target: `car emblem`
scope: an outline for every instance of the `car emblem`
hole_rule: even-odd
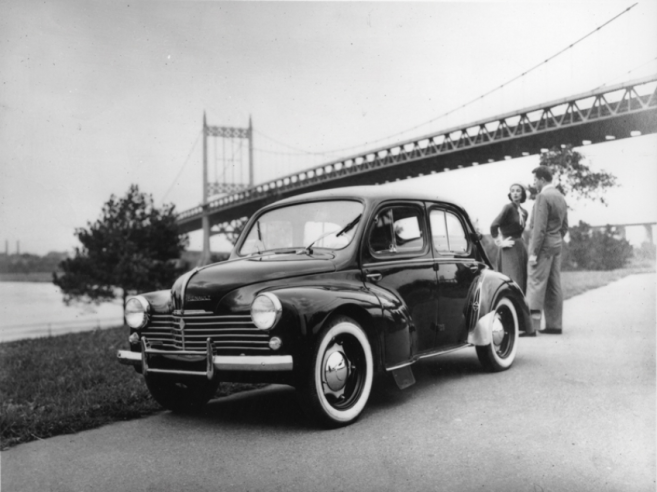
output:
[[[178,323],[179,327],[180,330],[183,331],[185,327],[185,324],[184,319],[180,319]]]
[[[211,297],[207,296],[187,296],[186,299],[187,301],[192,302],[198,302],[209,301]]]

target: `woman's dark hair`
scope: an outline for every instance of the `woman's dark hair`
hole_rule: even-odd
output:
[[[525,202],[527,198],[527,194],[524,186],[520,184],[516,183],[515,183],[510,186],[511,189],[514,185],[520,187],[521,191],[521,196],[520,203],[524,203]],[[506,196],[508,196],[509,200],[513,202],[512,198],[510,193]]]

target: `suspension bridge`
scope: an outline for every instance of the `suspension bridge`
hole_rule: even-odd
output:
[[[657,74],[511,112],[436,133],[422,136],[340,159],[256,185],[227,186],[220,191],[230,191],[224,196],[209,201],[204,195],[204,204],[182,212],[178,217],[179,229],[184,233],[211,227],[249,216],[263,206],[276,200],[315,190],[344,186],[385,183],[539,153],[543,149],[559,145],[572,144],[576,146],[657,133]],[[204,138],[229,131],[222,127],[213,127],[204,124]],[[253,129],[249,126],[240,135],[247,139]]]

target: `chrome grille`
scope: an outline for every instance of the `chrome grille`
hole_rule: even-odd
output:
[[[211,339],[216,353],[221,353],[241,351],[254,351],[261,352],[270,351],[268,334],[256,328],[249,315],[218,316],[211,314],[170,315],[152,314],[149,325],[143,333],[154,347],[158,345],[175,350],[205,350],[207,338]],[[181,319],[184,323],[181,329]]]

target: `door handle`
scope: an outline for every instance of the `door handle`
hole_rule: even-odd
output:
[[[376,283],[382,279],[382,274],[380,273],[368,273],[367,275],[366,273],[366,278],[371,281]]]

